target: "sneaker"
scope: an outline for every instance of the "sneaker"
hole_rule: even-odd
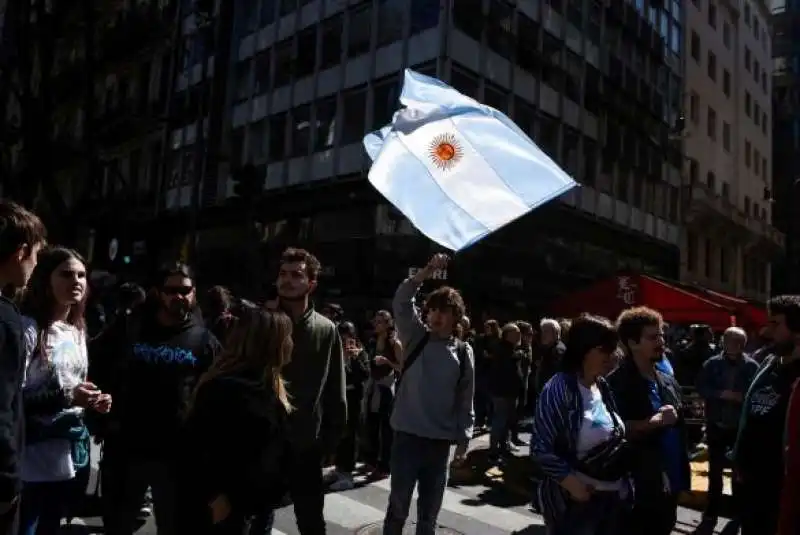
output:
[[[152,516],[153,512],[152,509],[152,505],[146,504],[141,507],[137,516],[137,520],[141,521],[145,521]]]
[[[334,492],[338,492],[345,491],[353,489],[355,485],[352,476],[346,474],[338,473],[338,479],[330,484],[328,488]]]

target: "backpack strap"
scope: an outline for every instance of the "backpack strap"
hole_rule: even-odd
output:
[[[468,350],[467,343],[461,340],[457,340],[456,345],[456,352],[459,362],[459,379],[458,383],[459,387],[462,383],[466,372],[466,368],[468,357]]]
[[[426,332],[422,338],[409,354],[403,362],[402,369],[396,381],[396,390],[398,387],[403,377],[415,362],[418,358],[426,345],[430,337],[430,333],[426,331]]]

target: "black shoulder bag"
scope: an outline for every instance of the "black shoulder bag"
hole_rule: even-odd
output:
[[[407,356],[403,363],[401,371],[397,378],[394,391],[399,392],[399,387],[405,374],[418,358],[429,340],[430,335],[427,331],[419,342]]]
[[[575,469],[589,477],[602,481],[612,482],[620,480],[629,473],[629,461],[630,453],[629,444],[625,436],[625,432],[616,413],[616,407],[607,384],[603,381],[598,381],[597,385],[600,390],[603,401],[613,421],[614,430],[609,440],[591,448],[582,459],[575,459]],[[580,397],[580,391],[575,392]]]

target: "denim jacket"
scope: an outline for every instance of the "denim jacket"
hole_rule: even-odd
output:
[[[706,403],[706,422],[727,429],[737,429],[742,403],[720,399],[719,396],[722,391],[729,390],[740,392],[744,395],[748,390],[759,368],[758,363],[746,355],[734,360],[727,357],[722,353],[707,360],[697,378],[696,383],[697,391]]]

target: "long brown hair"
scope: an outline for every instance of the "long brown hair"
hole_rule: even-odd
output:
[[[264,385],[268,385],[287,411],[293,410],[280,370],[290,361],[293,348],[292,336],[292,321],[285,313],[254,307],[245,307],[234,320],[225,343],[225,348],[199,380],[195,392],[194,396],[204,384],[218,377],[244,371],[261,371]]]
[[[52,324],[57,303],[53,293],[51,278],[56,269],[64,262],[74,259],[87,268],[86,262],[79,253],[71,249],[63,247],[51,247],[38,254],[38,262],[32,273],[27,285],[20,297],[20,310],[22,314],[31,318],[36,322],[39,332],[37,343],[33,355],[39,355],[45,358],[46,338],[49,328]],[[70,306],[66,322],[82,332],[86,332],[85,311],[89,294],[88,281],[87,288],[81,301]]]

